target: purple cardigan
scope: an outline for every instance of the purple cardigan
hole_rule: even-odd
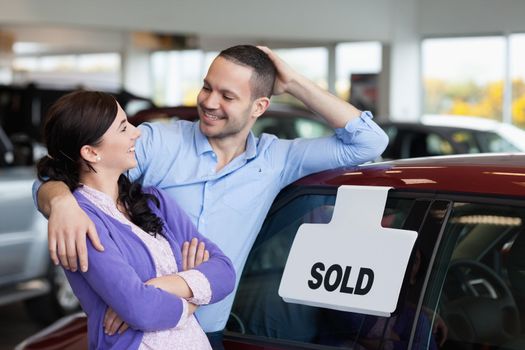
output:
[[[88,336],[90,349],[138,349],[144,332],[167,329],[177,326],[183,310],[181,298],[154,287],[143,283],[156,276],[155,268],[151,255],[142,241],[132,232],[130,227],[105,214],[76,190],[74,195],[80,206],[93,221],[105,250],[99,253],[87,239],[89,267],[86,273],[66,271],[66,275],[88,318]],[[160,200],[160,209],[150,202],[153,212],[164,221],[164,234],[170,244],[176,260],[179,272],[182,268],[182,256],[181,251],[182,243],[196,237],[205,243],[211,259],[195,268],[205,275],[210,284],[212,295],[210,303],[220,301],[233,291],[235,283],[235,272],[231,262],[216,245],[200,234],[182,209],[166,193],[154,188],[145,188],[144,191],[155,195]],[[108,305],[131,327],[124,334],[109,336],[103,332],[103,319]]]

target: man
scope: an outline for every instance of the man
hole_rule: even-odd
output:
[[[140,125],[142,136],[138,141],[135,150],[139,166],[130,173],[131,179],[139,179],[143,184],[162,188],[175,198],[190,216],[200,231],[216,243],[233,262],[237,273],[237,282],[250,249],[274,198],[283,187],[308,174],[335,167],[355,165],[372,160],[381,154],[388,142],[386,134],[371,120],[370,113],[361,111],[327,92],[293,70],[267,48],[242,45],[223,50],[209,68],[197,100],[199,122],[178,121],[167,125],[157,123]],[[38,192],[38,203],[41,210],[49,216],[49,248],[53,261],[73,270],[77,270],[77,255],[82,271],[88,268],[86,252],[86,232],[95,248],[102,249],[93,225],[79,208],[69,192],[62,183],[45,183]],[[313,111],[322,116],[335,130],[335,136],[316,139],[279,140],[273,135],[264,134],[256,139],[250,130],[257,119],[269,107],[271,94],[289,93],[297,98]],[[222,302],[201,308],[196,315],[213,344],[221,343],[222,331],[228,318],[234,295],[232,294]]]

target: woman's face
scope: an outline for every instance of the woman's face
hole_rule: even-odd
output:
[[[128,122],[126,114],[118,104],[118,111],[116,117],[112,124],[102,137],[102,142],[95,148],[100,158],[95,165],[95,169],[102,168],[106,170],[114,170],[119,174],[138,165],[135,156],[135,143],[140,134],[140,130]]]

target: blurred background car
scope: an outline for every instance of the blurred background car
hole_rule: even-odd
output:
[[[284,104],[271,104],[268,110],[261,116],[257,120],[252,129],[256,137],[263,133],[273,134],[284,139],[292,139],[300,137],[311,138],[325,136],[333,134],[333,129],[326,124],[323,119],[306,109]],[[129,117],[129,121],[134,125],[138,125],[144,122],[179,120],[184,120],[195,121],[199,118],[196,106],[178,106],[176,107],[160,107],[147,109],[140,111],[136,114]]]
[[[227,350],[356,349],[482,349],[491,350],[524,349],[525,299],[525,198],[522,179],[525,168],[525,154],[484,154],[413,159],[369,164],[353,168],[341,168],[310,175],[283,189],[274,202],[246,261],[225,333],[224,343]],[[382,227],[417,231],[418,235],[407,267],[396,309],[390,316],[376,316],[285,302],[278,293],[280,283],[298,228],[304,223],[313,223],[320,227],[331,221],[338,188],[344,185],[391,186],[380,223]],[[19,345],[16,350],[71,349],[87,349],[86,317],[81,314],[76,314],[55,324]],[[323,234],[319,242],[335,244]]]
[[[422,118],[420,122],[395,122],[391,121],[379,123],[389,137],[389,144],[381,157],[385,160],[444,155],[475,153],[510,152],[525,152],[525,131],[515,126],[484,118],[435,115],[427,115]]]
[[[23,301],[30,316],[40,324],[48,324],[69,313],[78,310],[79,304],[70,287],[61,268],[53,265],[49,257],[47,239],[47,221],[34,207],[32,196],[32,186],[35,176],[34,167],[26,164],[34,164],[33,156],[38,159],[47,153],[42,145],[29,143],[27,139],[14,138],[14,140],[7,136],[0,126],[0,288],[0,305],[4,305],[12,302]]]
[[[42,139],[41,135],[43,123],[48,109],[57,99],[66,94],[81,88],[62,88],[50,87],[33,84],[29,84],[24,86],[10,86],[0,85],[0,125],[12,141],[19,144],[25,143],[28,147]],[[154,103],[151,100],[134,95],[124,90],[117,91],[106,91],[114,96],[122,107],[130,116],[140,110],[153,107]],[[30,156],[25,165],[32,165],[33,162]]]

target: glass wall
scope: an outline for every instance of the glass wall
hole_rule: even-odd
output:
[[[525,34],[515,34],[510,36],[510,76],[512,83],[512,99],[511,112],[513,123],[523,128],[525,127],[525,47]]]
[[[34,56],[21,56],[14,58],[12,66],[13,78],[13,83],[17,84],[30,83],[30,82],[43,85],[69,88],[76,87],[82,87],[96,89],[101,89],[118,90],[121,86],[121,58],[119,53],[94,53],[92,54],[50,55]]]
[[[218,51],[186,50],[179,51],[161,51],[153,53],[151,57],[154,91],[154,101],[159,105],[194,105],[204,77],[213,59],[218,55]],[[376,74],[381,71],[381,44],[377,42],[364,42],[360,43],[341,43],[336,46],[335,54],[336,68],[335,91],[342,98],[348,101],[350,88],[350,78],[351,74],[371,73]],[[274,50],[287,64],[316,83],[324,89],[328,89],[329,49],[324,47],[283,48]],[[289,95],[283,95],[272,98],[276,102],[298,104],[299,102]]]
[[[502,121],[502,113],[505,72],[505,38],[500,36],[491,37],[451,38],[430,39],[422,40],[422,71],[424,90],[424,97],[423,114],[446,114],[479,116]]]
[[[344,100],[348,101],[350,96],[350,87],[352,74],[380,74],[382,67],[382,47],[380,42],[360,42],[358,43],[341,43],[336,46],[336,77],[335,88],[336,94]]]

